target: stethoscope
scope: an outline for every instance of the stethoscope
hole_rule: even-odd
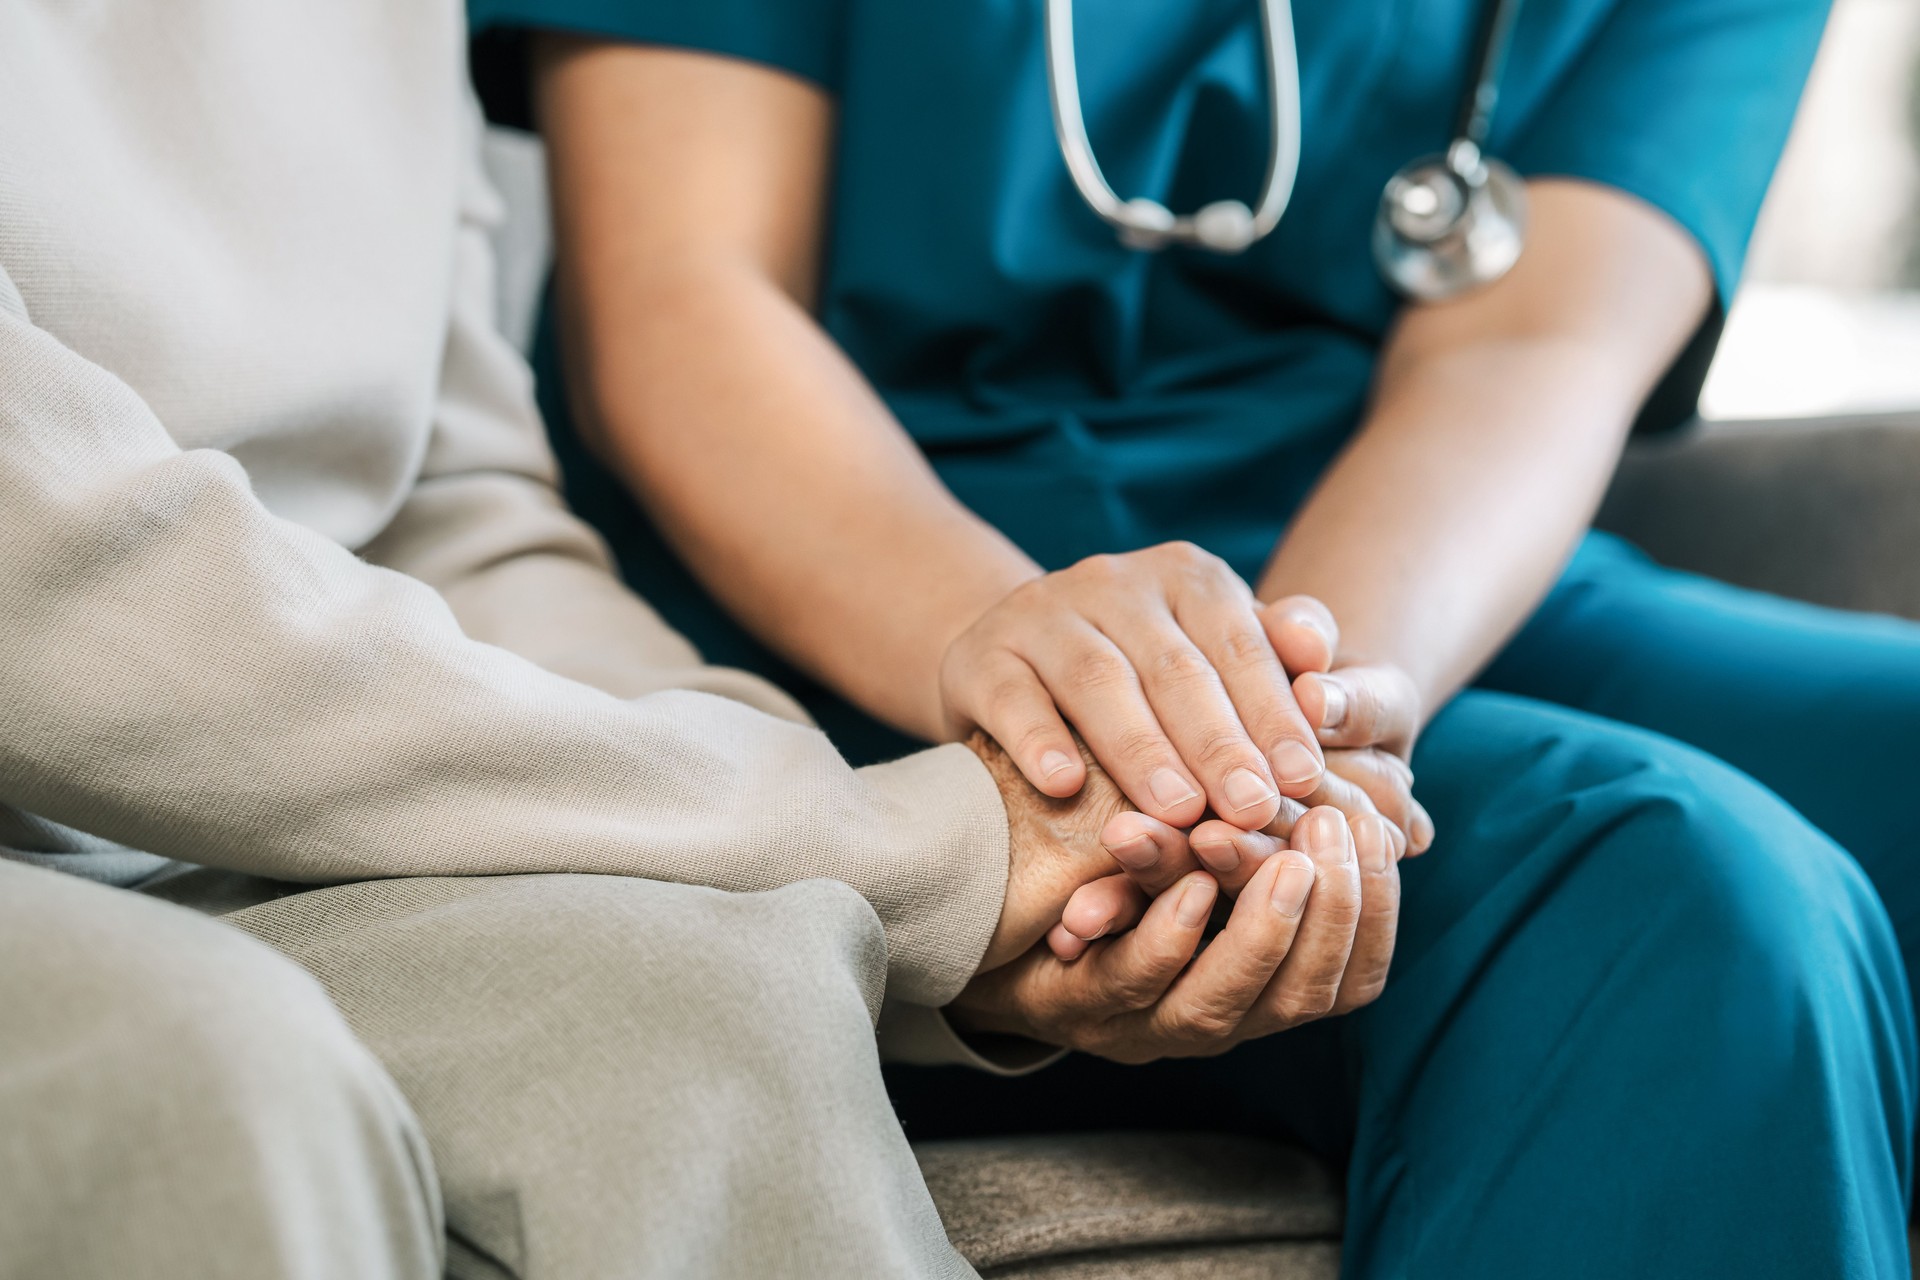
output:
[[[1452,142],[1443,153],[1413,160],[1394,175],[1382,193],[1372,237],[1373,255],[1383,278],[1404,295],[1422,301],[1443,301],[1502,278],[1518,261],[1524,245],[1527,217],[1525,186],[1513,169],[1483,151],[1498,97],[1502,71],[1522,0],[1496,0],[1486,16],[1477,51],[1477,74],[1461,104]],[[1106,179],[1094,155],[1080,101],[1074,54],[1072,0],[1046,0],[1045,44],[1054,126],[1065,163],[1083,199],[1129,248],[1151,252],[1182,244],[1222,254],[1239,254],[1275,231],[1291,200],[1299,172],[1302,124],[1300,72],[1290,0],[1260,0],[1268,69],[1272,143],[1267,172],[1254,207],[1237,200],[1216,201],[1189,215],[1177,215],[1152,198],[1121,199]]]

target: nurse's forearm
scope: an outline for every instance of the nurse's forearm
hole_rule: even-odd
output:
[[[718,600],[773,648],[881,718],[926,739],[945,736],[938,669],[951,638],[1037,568],[947,492],[890,413],[809,313],[816,291],[834,113],[820,89],[750,62],[661,48],[547,39],[537,43],[539,109],[548,146],[558,248],[556,274],[572,401],[583,432],[646,505],[669,541]]]
[[[1298,516],[1258,586],[1265,600],[1299,592],[1317,596],[1331,608],[1341,628],[1343,660],[1395,662],[1412,676],[1430,715],[1490,658],[1543,597],[1590,520],[1616,462],[1634,412],[1607,364],[1573,343],[1502,344],[1455,353],[1405,371],[1383,386],[1377,410]]]
[[[1409,310],[1385,347],[1369,419],[1292,524],[1258,588],[1264,598],[1310,593],[1329,605],[1341,627],[1345,658],[1396,663],[1414,678],[1430,715],[1490,660],[1545,595],[1598,506],[1639,406],[1697,326],[1711,299],[1711,275],[1696,242],[1665,215],[1617,191],[1569,180],[1533,183],[1529,249],[1508,278],[1461,301]]]
[[[925,739],[939,740],[946,732],[939,700],[939,664],[950,642],[985,610],[1039,570],[1026,556],[951,496],[894,419],[822,331],[764,276],[724,265],[693,265],[661,272],[598,317],[596,346],[612,358],[586,360],[576,400],[594,421],[603,456],[642,498],[671,543],[717,599],[772,647],[882,719]]]

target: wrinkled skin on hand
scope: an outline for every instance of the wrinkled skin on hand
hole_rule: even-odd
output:
[[[1119,790],[1088,757],[1087,781],[1077,794],[1060,800],[1035,790],[1009,755],[985,734],[976,732],[966,742],[991,773],[1005,803],[1009,826],[1009,884],[1001,919],[980,966],[982,972],[1004,965],[1037,944],[1055,924],[1070,897],[1079,887],[1123,870],[1102,845],[1103,831],[1131,808]]]

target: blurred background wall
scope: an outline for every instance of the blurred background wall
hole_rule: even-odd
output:
[[[1920,407],[1920,0],[1839,0],[1793,136],[1758,230],[1748,272],[1706,395],[1706,413],[1715,418],[1766,418]]]

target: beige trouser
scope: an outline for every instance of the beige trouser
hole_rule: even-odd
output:
[[[0,859],[0,1276],[7,1280],[420,1280],[432,1277],[609,1280],[643,1277],[930,1277],[974,1274],[950,1247],[883,1090],[872,1030],[885,971],[884,936],[865,900],[839,884],[816,880],[753,896],[594,875],[398,880],[299,892],[215,918],[133,893]]]

